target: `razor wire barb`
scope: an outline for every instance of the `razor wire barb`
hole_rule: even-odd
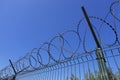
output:
[[[87,49],[86,40],[89,31],[86,26],[88,25],[84,24],[85,21],[83,17],[78,23],[77,28],[76,30],[69,30],[62,33],[60,33],[54,37],[48,42],[45,42],[41,44],[39,48],[34,48],[23,57],[18,60],[17,61],[13,63],[15,69],[17,73],[17,74],[22,73],[26,73],[32,71],[43,69],[48,67],[51,66],[54,71],[54,67],[55,68],[59,66],[54,66],[53,68],[53,65],[58,64],[62,65],[63,67],[67,64],[62,63],[65,62],[70,61],[72,59],[77,57],[78,55],[81,56],[81,59],[84,63],[84,59],[82,57],[82,53],[84,53],[85,54],[90,52],[96,50],[96,46],[93,48],[89,50]],[[114,27],[113,25],[106,20],[109,16],[107,15],[105,18],[105,19],[103,19],[99,17],[93,16],[89,16],[89,20],[90,18],[91,22],[94,21],[100,22],[101,26],[100,24],[99,28],[93,23],[92,22],[93,27],[96,32],[98,38],[103,49],[109,48],[113,47],[118,46],[120,45],[120,34],[117,30],[116,27],[118,28],[119,26]],[[104,27],[108,27],[106,28],[113,32],[114,36],[111,36],[113,41],[110,43],[104,42],[104,39],[101,38],[102,34],[101,35],[102,31],[101,29],[104,29]],[[14,76],[15,75],[12,69],[11,64],[0,71],[0,78],[4,79],[8,77]],[[120,16],[116,15],[114,8],[116,6],[120,5],[120,1],[119,0],[114,2],[110,5],[110,11],[107,13],[111,16],[116,20],[118,24],[120,23]],[[84,34],[81,35],[82,29],[82,27],[86,27],[85,28]],[[71,41],[77,42],[75,43],[77,44],[72,43]],[[91,57],[92,60],[93,58],[93,56],[89,54]],[[77,59],[77,62],[80,63],[79,59]],[[69,37],[73,37],[71,39],[67,38]],[[87,57],[85,58],[88,60],[90,60]],[[46,56],[46,58],[44,61],[44,57]],[[105,25],[107,26],[102,26]],[[75,46],[72,45],[74,44]],[[68,64],[70,64],[69,62]],[[47,69],[46,70],[47,72]]]

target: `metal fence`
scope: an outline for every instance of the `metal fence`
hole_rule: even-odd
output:
[[[16,79],[19,80],[103,80],[103,77],[101,76],[105,76],[100,73],[99,68],[96,57],[96,49],[95,51],[91,51],[91,52],[75,56],[69,60],[70,59],[63,61],[59,62],[61,63],[52,64],[46,67],[44,67],[40,69],[29,72],[20,73],[17,77]],[[120,47],[116,48],[108,50],[104,50],[105,57],[106,61],[107,67],[108,72],[109,80],[120,80],[120,63],[119,65],[120,61]]]
[[[115,5],[120,3],[120,1],[116,1],[111,4],[110,8],[110,12],[106,15],[105,19],[93,16],[88,16],[83,6],[82,9],[85,17],[80,20],[77,27],[77,30],[69,30],[63,33],[61,33],[54,37],[48,42],[44,42],[39,48],[34,48],[23,57],[21,58],[17,61],[13,62],[10,59],[10,65],[6,67],[0,71],[0,80],[120,80],[120,34],[119,30],[120,20],[119,16],[114,13],[118,13],[114,11],[114,9]],[[106,19],[109,18],[109,15],[113,17],[113,20],[109,19],[111,23]],[[111,25],[114,20],[114,26]],[[111,35],[110,37],[105,34],[107,34]],[[86,25],[86,21],[87,23],[89,25]],[[101,32],[105,30],[107,31],[103,32]]]
[[[64,60],[60,62],[53,64],[49,64],[51,65],[40,67],[42,68],[35,69],[29,70],[31,69],[20,71],[22,72],[17,71],[20,73],[16,75],[16,80],[103,80],[103,77],[101,76],[105,76],[101,74],[99,69],[98,62],[97,63],[98,59],[96,57],[96,53],[97,51],[95,50],[93,51],[86,53],[84,53],[80,55],[77,55],[75,56],[70,59]],[[120,63],[119,65],[120,61],[120,47],[118,47],[111,49],[107,49],[103,51],[105,55],[106,62],[107,68],[109,79],[110,80],[120,80]],[[9,76],[9,77],[7,76],[8,72],[7,70],[6,73],[4,72],[4,75],[1,75],[4,79],[1,79],[2,80],[8,80],[10,79],[6,79],[4,78],[13,78],[14,75]],[[6,70],[2,70],[4,71]]]

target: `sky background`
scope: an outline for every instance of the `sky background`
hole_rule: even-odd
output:
[[[37,47],[38,48],[42,42],[48,41],[58,33],[64,32],[66,30],[72,29],[76,29],[77,25],[79,21],[83,16],[83,14],[81,10],[81,6],[84,6],[86,9],[89,15],[100,16],[98,17],[104,18],[109,10],[110,3],[114,1],[115,0],[0,0],[0,70],[9,64],[9,61],[7,60],[12,59],[10,60],[14,61],[18,60],[21,56],[23,56],[33,48]]]

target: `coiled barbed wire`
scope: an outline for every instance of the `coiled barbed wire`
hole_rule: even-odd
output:
[[[48,42],[45,42],[40,46],[40,48],[38,49],[37,57],[38,61],[42,66],[46,66],[49,65],[50,62],[50,56],[49,56],[49,53],[47,49],[48,48],[48,45],[49,43]],[[48,58],[48,59],[46,59],[47,60],[47,62],[44,62],[44,60],[42,56],[43,53],[41,51],[43,51],[46,52],[47,55],[46,58]],[[47,48],[44,48],[45,46],[47,46]],[[48,57],[47,57],[48,56]]]
[[[102,46],[103,45],[103,48],[104,48],[104,46],[111,47],[114,46],[115,44],[119,43],[119,40],[118,40],[118,34],[117,34],[117,31],[114,29],[114,27],[109,23],[107,21],[103,20],[103,19],[95,16],[89,16],[90,19],[92,19],[92,18],[96,20],[98,20],[107,25],[107,26],[104,26],[107,27],[111,29],[111,31],[113,31],[113,32],[115,36],[114,37],[115,37],[115,40],[112,43],[108,44],[104,42],[103,40],[101,40],[101,36],[100,36],[101,35],[101,27],[97,30],[97,28],[92,24],[93,25],[93,27],[96,32],[97,35],[99,40]],[[84,37],[82,42],[83,42],[83,47],[85,52],[90,52],[86,49],[86,45],[85,44],[86,41],[85,40],[86,40],[87,29],[85,29],[85,34],[84,34]],[[83,27],[83,26],[81,26],[82,21],[84,21],[84,18],[81,19],[78,24],[78,26],[77,26],[77,32],[80,33],[79,29],[80,29],[80,27]],[[88,28],[88,26],[86,28]],[[91,22],[92,23],[92,22]],[[85,27],[85,26],[84,26]],[[95,48],[94,49],[95,49]]]
[[[48,66],[52,64],[56,64],[60,63],[60,62],[65,60],[69,60],[74,57],[77,53],[77,52],[81,52],[81,48],[83,48],[83,50],[86,54],[87,53],[91,50],[87,50],[86,39],[88,32],[88,25],[87,27],[83,26],[81,26],[81,24],[84,20],[84,18],[82,18],[79,22],[77,26],[77,30],[69,30],[62,33],[60,33],[54,37],[48,42],[45,42],[41,44],[39,48],[34,48],[23,57],[18,60],[15,62],[14,63],[15,70],[19,73],[34,70],[41,69]],[[99,30],[98,28],[98,31],[95,24],[92,24],[94,29],[101,44],[104,49],[104,46],[111,47],[117,44],[120,44],[118,37],[119,38],[118,34],[115,28],[109,23],[105,20],[101,18],[94,16],[89,16],[89,19],[97,20],[101,22],[106,25],[108,25],[105,27],[107,27],[113,32],[115,36],[114,37],[115,39],[111,42],[113,43],[108,44],[101,39],[101,28],[103,28],[103,26],[100,26]],[[14,73],[10,65],[0,71],[0,78],[6,78],[6,77],[14,75]],[[116,1],[112,3],[110,7],[110,12],[113,17],[120,22],[120,20],[113,12],[113,6],[116,4],[120,3],[120,1]],[[85,32],[83,33],[85,34],[80,34],[80,27],[85,27]],[[96,48],[95,46],[92,50],[94,50]],[[45,60],[45,56],[47,56],[46,58]],[[83,35],[83,37],[81,36]]]
[[[113,46],[114,45],[118,42],[120,42],[118,40],[118,36],[117,32],[111,24],[101,18],[93,16],[88,17],[90,18],[94,18],[101,21],[107,25],[108,25],[109,28],[114,32],[115,36],[115,41],[114,39],[113,43],[109,44],[104,44],[107,45],[109,47]],[[98,32],[99,36],[101,32],[100,33],[101,29],[100,31],[101,27],[99,30],[99,34]],[[100,39],[102,38],[98,38]],[[102,41],[103,40],[101,40],[101,41]]]
[[[120,17],[118,17],[114,14],[114,10],[113,6],[117,4],[120,5],[120,0],[113,2],[110,6],[110,12],[113,17],[120,22]]]
[[[120,15],[119,12],[120,12],[119,8],[118,6],[120,6],[120,0],[117,0],[113,2],[110,6],[110,13],[113,17],[115,20],[116,21],[118,21],[120,24]],[[116,10],[115,11],[114,6],[118,7],[118,10]],[[118,16],[114,13],[117,11],[119,11],[118,13],[117,13],[119,16]],[[120,40],[119,42],[120,38],[119,36],[118,43],[120,46]],[[118,28],[119,28],[119,24],[117,27]],[[116,27],[116,23],[115,24]],[[119,34],[120,34],[120,33],[119,32]]]

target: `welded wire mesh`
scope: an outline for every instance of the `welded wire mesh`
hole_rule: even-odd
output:
[[[59,62],[61,63],[51,64],[51,65],[38,70],[35,70],[28,73],[28,72],[21,73],[18,75],[17,76],[16,80],[102,80],[102,74],[100,72],[98,67],[99,67],[97,62],[96,55],[96,50],[94,51],[92,51],[88,53],[86,53],[79,55],[75,56],[69,60],[70,59],[63,61]],[[116,48],[107,50],[104,50],[105,57],[107,66],[108,74],[108,75],[110,78],[110,80],[119,80],[120,78],[120,63],[119,65],[120,61],[119,59],[120,57],[120,47]]]

